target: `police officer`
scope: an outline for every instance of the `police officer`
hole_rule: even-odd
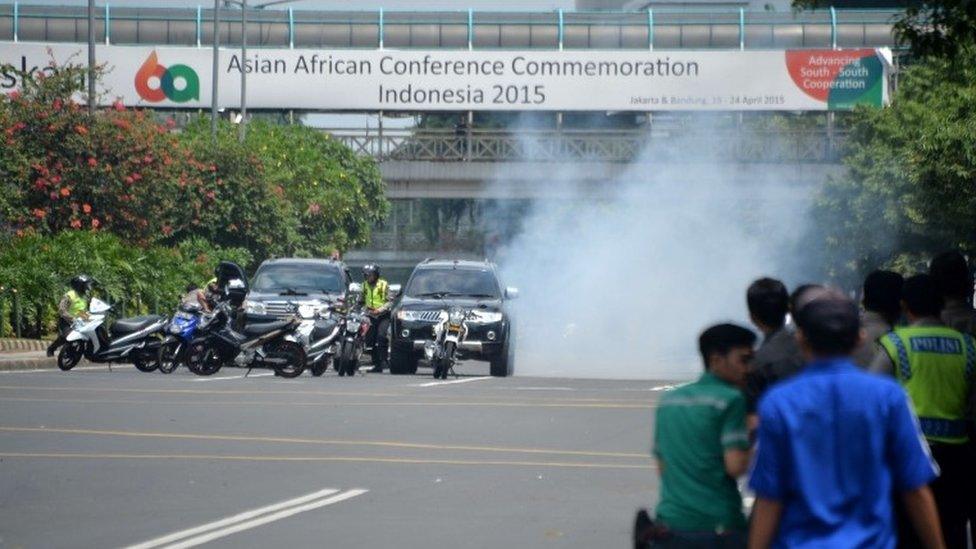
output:
[[[872,365],[873,370],[892,374],[905,389],[914,405],[924,435],[942,474],[931,485],[938,509],[947,547],[965,547],[968,496],[966,489],[971,473],[966,451],[968,439],[966,426],[967,402],[972,397],[974,368],[976,364],[976,345],[972,336],[946,327],[940,319],[943,300],[933,279],[927,273],[906,279],[902,292],[902,307],[910,323],[908,327],[898,328],[881,338],[880,343],[885,352],[879,353]],[[915,546],[905,534],[900,536],[903,546]],[[910,525],[902,524],[902,531],[910,530]]]
[[[92,279],[83,273],[71,279],[70,283],[71,289],[62,296],[58,308],[59,317],[58,322],[58,337],[47,349],[47,356],[53,356],[56,350],[66,342],[66,336],[70,331],[74,320],[79,318],[88,319],[88,294],[91,289]]]
[[[361,302],[371,319],[370,329],[366,336],[365,345],[373,347],[372,356],[374,366],[370,372],[382,372],[385,366],[387,356],[390,309],[391,305],[388,300],[388,282],[380,277],[380,268],[374,264],[364,265],[363,271],[364,281]]]

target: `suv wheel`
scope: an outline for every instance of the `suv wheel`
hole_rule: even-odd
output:
[[[396,375],[411,375],[416,373],[418,366],[418,357],[410,352],[392,348],[390,351],[390,361],[389,365],[391,374]]]
[[[496,357],[492,358],[490,362],[490,375],[494,377],[506,377],[512,375],[514,371],[514,357],[513,348],[511,342],[511,330],[506,335],[504,343],[502,348]]]

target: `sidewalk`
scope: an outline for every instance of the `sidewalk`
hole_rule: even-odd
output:
[[[13,339],[0,339],[0,371],[35,369],[57,369],[57,362],[56,357],[47,357],[45,352],[48,342],[39,340]]]

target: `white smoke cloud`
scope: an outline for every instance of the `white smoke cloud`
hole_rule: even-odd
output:
[[[802,273],[791,272],[798,263],[793,256],[805,228],[812,187],[770,176],[762,166],[702,161],[709,148],[723,145],[697,139],[693,141],[671,140],[665,148],[651,147],[618,178],[606,181],[599,194],[581,188],[573,199],[536,201],[519,234],[498,259],[506,283],[519,286],[522,297],[512,303],[518,323],[515,375],[633,379],[692,378],[702,370],[697,351],[697,335],[710,324],[731,320],[748,325],[744,291],[752,280],[765,275],[803,280]],[[552,176],[572,186],[573,167],[569,162],[564,172]]]

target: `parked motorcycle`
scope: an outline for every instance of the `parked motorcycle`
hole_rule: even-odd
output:
[[[371,318],[359,308],[349,310],[341,324],[340,337],[338,344],[338,350],[334,359],[334,367],[340,376],[354,376],[358,370],[360,361],[364,351],[365,338],[370,328]]]
[[[323,375],[337,353],[337,343],[342,327],[342,319],[334,317],[331,307],[327,305],[319,307],[306,304],[297,307],[296,313],[302,320],[296,331],[304,348],[306,356],[306,365],[313,375],[317,377]]]
[[[425,357],[434,369],[434,379],[446,379],[448,374],[452,372],[457,362],[456,353],[458,347],[464,340],[468,333],[467,321],[469,313],[460,307],[453,307],[446,311],[441,311],[438,322],[433,326],[434,340],[427,341],[424,346]]]
[[[118,319],[106,330],[105,323],[112,306],[96,298],[92,298],[89,307],[89,317],[85,319],[76,319],[57,358],[58,366],[63,371],[71,370],[83,357],[91,362],[110,363],[132,363],[141,372],[150,372],[158,368],[157,357],[163,329],[167,323],[166,317],[158,315],[150,315]]]
[[[182,304],[165,328],[166,338],[161,342],[158,354],[159,371],[165,374],[169,374],[176,370],[181,363],[185,362],[188,349],[197,332],[198,327],[204,314],[201,307],[195,304]]]
[[[301,322],[297,316],[286,320],[260,323],[249,323],[239,329],[234,328],[227,304],[219,306],[211,322],[218,322],[221,327],[203,338],[195,338],[191,343],[187,365],[197,375],[211,375],[225,366],[233,366],[251,369],[256,367],[273,369],[277,375],[288,378],[300,376],[306,366],[306,355],[296,331]]]

